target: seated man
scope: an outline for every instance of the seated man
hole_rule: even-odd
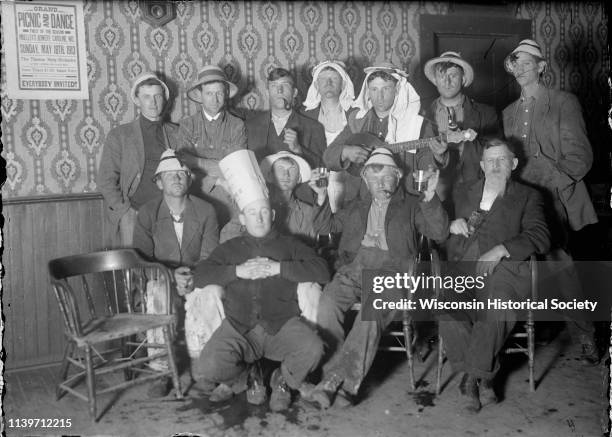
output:
[[[278,230],[284,233],[294,235],[310,246],[315,246],[317,234],[329,232],[329,226],[324,223],[322,229],[315,228],[315,215],[321,210],[295,197],[295,189],[302,182],[308,183],[316,195],[316,201],[319,206],[323,205],[327,197],[325,194],[326,188],[317,186],[316,182],[319,178],[317,171],[312,171],[307,162],[302,158],[289,152],[282,151],[268,156],[261,161],[260,166],[263,176],[269,184],[271,204],[276,213],[275,220]]]
[[[236,172],[232,175],[224,171],[229,186],[241,184],[240,189],[230,188],[241,211],[239,217],[248,234],[228,241],[217,247],[207,260],[201,261],[195,268],[193,280],[196,287],[220,283],[226,290],[223,300],[226,318],[202,351],[197,370],[199,384],[219,383],[210,396],[211,401],[222,401],[245,389],[246,374],[250,364],[263,357],[281,362],[280,369],[275,369],[270,381],[272,392],[270,407],[274,412],[288,408],[291,401],[290,389],[298,390],[307,375],[317,367],[323,353],[323,343],[312,329],[301,319],[296,290],[298,282],[328,282],[329,274],[325,260],[316,256],[315,252],[294,237],[281,235],[271,228],[274,217],[265,186],[258,187],[261,174],[256,178],[249,178],[247,172]],[[178,288],[186,285],[176,274]],[[249,174],[259,173],[254,169]]]
[[[359,313],[344,343],[343,325],[345,314],[361,297],[362,285],[362,270],[367,269],[382,269],[399,272],[410,271],[412,258],[417,254],[418,232],[435,240],[445,240],[448,232],[448,218],[435,192],[439,172],[430,172],[427,188],[421,198],[407,194],[399,187],[402,175],[389,150],[380,148],[375,150],[365,164],[362,175],[371,197],[365,200],[357,199],[332,217],[332,231],[342,231],[342,236],[339,245],[340,255],[347,263],[339,269],[331,283],[326,286],[320,301],[318,321],[333,354],[323,369],[323,380],[311,394],[312,400],[319,403],[323,408],[329,407],[335,394],[337,401],[347,402],[350,395],[356,395],[362,381],[371,366],[383,329],[394,319],[395,310],[376,311],[376,321],[363,321]]]
[[[248,149],[253,150],[259,162],[266,156],[283,150],[291,152],[304,158],[311,167],[320,167],[322,163],[322,158],[326,145],[326,140],[323,126],[318,122],[297,112],[294,108],[294,101],[298,93],[293,76],[288,70],[281,68],[276,68],[269,72],[267,80],[267,87],[270,109],[246,121],[246,126]]]
[[[180,267],[187,270],[201,259],[205,259],[217,245],[219,232],[215,211],[210,204],[198,198],[187,194],[191,180],[189,169],[177,159],[173,150],[167,150],[162,155],[153,180],[163,195],[146,203],[139,209],[135,224],[133,245],[147,258],[163,263],[170,268]],[[204,344],[212,334],[211,324],[217,319],[219,324],[223,316],[219,288],[210,287],[191,292],[185,296],[185,333],[189,356],[198,357]],[[171,385],[170,377],[151,387],[148,396],[155,397],[166,396]],[[155,288],[147,287],[147,301],[156,308],[147,307],[147,311],[154,313],[165,312],[166,308],[157,307],[164,299],[154,299]]]
[[[458,218],[450,224],[451,237],[448,242],[449,261],[473,261],[464,270],[473,268],[473,274],[486,276],[485,289],[476,291],[471,297],[466,290],[461,300],[474,298],[483,300],[499,298],[503,300],[523,300],[529,297],[530,283],[530,272],[527,260],[533,253],[545,253],[550,245],[550,234],[546,225],[541,197],[536,190],[511,180],[511,171],[517,168],[518,161],[510,144],[494,138],[485,144],[480,164],[485,178],[457,187],[454,194],[455,209]],[[500,367],[496,357],[516,322],[516,314],[511,310],[494,313],[483,311],[454,311],[441,316],[439,327],[445,345],[447,356],[454,370],[466,372],[459,387],[464,397],[464,407],[469,412],[478,412],[483,404],[497,402],[492,386],[492,380]]]

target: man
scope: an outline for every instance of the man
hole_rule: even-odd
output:
[[[345,65],[340,61],[324,61],[315,66],[312,71],[312,83],[308,90],[306,99],[304,103],[305,110],[303,114],[319,122],[324,126],[327,147],[337,139],[340,143],[352,134],[347,123],[347,113],[354,101],[354,86],[345,69]],[[328,193],[331,209],[334,213],[342,207],[345,195],[345,189],[358,186],[354,181],[345,184],[346,179],[359,178],[349,174],[345,171],[330,171],[328,185]],[[353,199],[357,193],[348,193],[348,198]]]
[[[215,212],[212,205],[196,197],[187,194],[191,180],[190,170],[177,159],[173,150],[169,150],[163,153],[154,176],[155,183],[162,194],[161,198],[152,199],[141,207],[137,216],[133,244],[146,258],[163,263],[170,268],[180,268],[188,270],[201,259],[206,259],[218,243],[219,231]],[[209,328],[214,321],[221,321],[223,315],[219,288],[210,287],[190,292],[185,297],[185,336],[190,357],[197,358],[203,347],[214,331]],[[168,393],[172,381],[168,378],[152,386],[148,393],[150,397],[163,397]],[[149,287],[147,291],[148,297],[147,302],[153,305],[164,302],[163,298],[155,300],[155,288]],[[160,313],[165,312],[166,308],[159,307],[153,310]],[[154,308],[147,308],[149,312]]]
[[[189,98],[200,105],[200,110],[194,115],[180,121],[180,133],[181,139],[178,149],[181,160],[186,163],[194,174],[197,181],[193,191],[196,195],[212,202],[217,212],[219,222],[221,226],[225,225],[232,215],[233,209],[230,195],[224,187],[224,182],[219,169],[219,161],[233,151],[246,148],[246,133],[244,122],[226,109],[230,98],[234,97],[238,91],[237,86],[228,80],[223,70],[215,65],[208,65],[201,68],[196,82],[187,93]]]
[[[381,310],[375,312],[376,321],[363,321],[360,313],[356,317],[353,326],[344,342],[343,325],[345,314],[361,297],[362,285],[362,273],[364,269],[382,269],[386,271],[401,272],[411,271],[413,258],[417,253],[418,232],[437,241],[445,240],[448,232],[448,218],[435,192],[439,172],[431,172],[427,187],[421,198],[406,194],[400,186],[402,172],[387,149],[381,148],[375,150],[365,164],[362,176],[370,195],[368,199],[356,199],[332,218],[332,231],[342,232],[338,250],[344,265],[338,269],[331,283],[325,287],[319,306],[319,324],[333,355],[324,368],[323,379],[309,397],[326,409],[332,402],[348,404],[351,397],[356,394],[373,361],[382,331],[394,318],[395,310]]]
[[[434,122],[434,133],[452,135],[453,132],[471,129],[478,135],[474,141],[464,140],[460,141],[455,147],[449,147],[449,164],[441,170],[439,188],[438,192],[446,206],[451,207],[452,203],[451,193],[453,185],[478,179],[480,175],[480,168],[479,164],[483,145],[486,137],[499,136],[501,132],[501,123],[494,108],[490,106],[475,101],[464,94],[463,90],[471,85],[474,79],[473,67],[456,52],[448,51],[435,58],[428,60],[424,67],[425,75],[436,87],[440,95],[429,106],[425,118]],[[452,217],[452,210],[447,209]]]
[[[348,126],[351,133],[368,133],[387,143],[397,143],[433,136],[433,131],[429,125],[423,122],[423,117],[419,116],[420,98],[408,80],[406,73],[389,63],[382,63],[376,66],[364,68],[366,75],[361,92],[353,104],[354,109],[348,114]],[[430,166],[444,167],[448,162],[447,143],[432,139],[427,147],[418,151],[412,150],[400,153],[399,157],[406,175],[405,188],[412,192],[412,172],[417,169],[426,169]],[[369,156],[370,148],[353,144],[346,144],[347,138],[339,138],[325,150],[324,161],[327,167],[333,171],[359,169]]]
[[[131,99],[140,111],[140,116],[133,122],[121,125],[111,130],[108,134],[102,154],[98,174],[97,185],[105,200],[107,217],[112,227],[110,244],[114,247],[132,246],[133,231],[137,210],[145,203],[160,194],[153,180],[153,176],[159,161],[159,157],[165,150],[176,146],[178,129],[175,125],[163,121],[162,116],[169,94],[167,86],[152,73],[147,73],[138,77],[134,82],[131,89]]]
[[[550,245],[550,234],[545,222],[542,198],[536,190],[511,180],[511,173],[518,166],[518,161],[509,143],[494,138],[485,144],[480,164],[485,178],[458,186],[453,194],[457,219],[451,222],[450,229],[451,237],[448,242],[449,262],[464,261],[460,265],[461,275],[481,276],[485,278],[485,290],[475,289],[467,290],[461,295],[456,295],[454,290],[449,291],[451,301],[458,296],[467,301],[475,299],[486,303],[488,299],[524,301],[529,297],[530,283],[529,257],[533,254],[546,252]],[[447,356],[455,371],[465,372],[460,385],[465,411],[472,413],[478,412],[483,405],[497,402],[493,387],[493,379],[499,369],[498,354],[516,322],[518,316],[510,309],[493,313],[486,310],[454,311],[440,316],[439,330],[444,342]]]
[[[295,197],[295,190],[301,182],[307,182],[316,195],[316,203],[321,207],[327,198],[325,194],[326,188],[317,186],[316,181],[319,177],[318,171],[312,171],[306,161],[302,158],[289,152],[283,151],[267,156],[260,164],[260,168],[264,177],[269,184],[271,205],[275,211],[275,221],[277,229],[282,233],[296,236],[311,247],[315,247],[317,234],[328,233],[328,228],[320,229],[315,226],[315,216],[321,210]]]
[[[291,152],[303,158],[314,168],[321,166],[323,153],[326,147],[325,133],[321,124],[297,112],[294,108],[298,91],[295,85],[295,81],[290,72],[282,68],[276,68],[270,71],[267,80],[267,87],[270,109],[246,121],[248,148],[254,151],[259,162],[266,156],[283,150]]]
[[[597,217],[583,179],[591,167],[593,158],[579,102],[575,96],[564,91],[547,89],[540,80],[547,66],[539,45],[534,40],[522,40],[506,59],[504,64],[507,71],[514,76],[521,89],[521,97],[503,110],[504,130],[506,137],[516,140],[522,147],[521,154],[526,160],[519,177],[525,182],[543,191],[549,204],[546,209],[548,224],[551,230],[554,246],[547,258],[563,266],[560,271],[555,273],[559,278],[559,290],[565,299],[581,298],[582,288],[568,250],[570,231],[577,231],[588,225],[597,222]],[[581,359],[584,365],[595,365],[599,360],[599,355],[593,339],[594,328],[591,322],[581,321],[567,324],[571,334],[581,345]]]
[[[251,363],[263,357],[282,362],[280,368],[275,370],[270,381],[272,391],[270,407],[274,412],[289,408],[291,400],[290,389],[298,390],[307,375],[317,367],[323,352],[323,344],[316,334],[300,317],[296,289],[299,282],[328,282],[329,275],[325,261],[316,256],[315,252],[294,237],[282,236],[272,229],[274,214],[268,199],[265,184],[261,184],[263,178],[254,165],[250,170],[238,171],[234,168],[224,172],[241,212],[239,216],[240,221],[246,228],[248,235],[235,238],[218,246],[207,260],[200,262],[195,268],[193,282],[197,288],[216,283],[224,286],[226,290],[223,300],[226,318],[202,351],[198,366],[199,384],[218,383],[209,398],[213,401],[221,401],[244,389],[245,374]],[[176,274],[179,288],[185,285]]]

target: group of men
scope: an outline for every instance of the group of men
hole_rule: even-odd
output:
[[[353,85],[341,61],[324,61],[315,67],[303,110],[296,107],[297,89],[293,75],[282,67],[271,70],[266,82],[270,109],[244,121],[229,111],[228,103],[239,91],[218,66],[205,66],[187,94],[201,109],[176,126],[163,120],[169,93],[166,84],[150,73],[137,78],[130,93],[141,117],[109,132],[101,159],[98,181],[115,231],[113,245],[135,247],[146,256],[175,268],[176,292],[186,300],[186,323],[210,326],[207,333],[187,343],[193,358],[192,373],[200,388],[209,392],[212,400],[221,402],[246,389],[249,402],[260,404],[268,397],[253,364],[263,357],[282,362],[270,379],[272,410],[288,408],[293,390],[323,407],[351,404],[373,360],[382,333],[395,316],[395,311],[377,311],[372,322],[358,316],[347,335],[344,330],[345,315],[361,297],[363,269],[410,272],[421,234],[440,245],[449,260],[471,262],[474,274],[488,273],[487,296],[527,298],[528,258],[535,253],[572,262],[567,250],[568,234],[598,220],[582,179],[591,167],[592,154],[577,98],[566,92],[548,89],[540,81],[547,64],[536,41],[524,39],[505,59],[505,67],[521,87],[521,97],[503,111],[503,124],[494,108],[474,101],[462,92],[475,80],[473,67],[456,52],[446,52],[424,64],[425,75],[436,87],[440,95],[422,112],[419,97],[404,71],[388,63],[367,67],[361,92],[355,99]],[[446,314],[439,319],[448,357],[455,371],[465,372],[460,385],[467,411],[474,412],[496,399],[492,382],[499,367],[496,358],[516,319],[512,314],[500,321],[478,313]],[[334,275],[313,248],[318,235],[341,233]],[[581,343],[583,362],[591,364],[598,360],[591,323],[570,322]],[[239,172],[228,163],[238,156],[252,163]],[[580,287],[573,269],[563,269],[574,292]],[[310,385],[309,375],[323,364],[322,380]],[[413,182],[417,169],[425,172],[424,188]]]

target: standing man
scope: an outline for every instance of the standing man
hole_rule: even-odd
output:
[[[191,169],[196,181],[193,187],[193,193],[214,204],[221,228],[227,223],[233,214],[233,207],[231,198],[225,187],[224,181],[219,168],[219,161],[233,151],[246,148],[246,134],[244,121],[227,111],[227,104],[238,92],[238,87],[227,79],[223,70],[215,65],[207,65],[200,70],[197,81],[187,93],[189,98],[200,105],[200,110],[194,115],[180,121],[180,143],[178,147],[179,157]]]
[[[466,96],[463,90],[471,85],[474,79],[474,72],[472,66],[461,57],[459,53],[448,51],[435,58],[428,60],[424,67],[425,76],[436,86],[440,96],[435,99],[427,109],[426,119],[433,121],[433,130],[435,135],[471,129],[479,136],[472,141],[466,140],[461,141],[454,147],[448,148],[449,162],[447,166],[441,170],[438,192],[452,216],[452,203],[451,194],[454,184],[472,181],[478,179],[481,171],[479,164],[485,136],[499,136],[501,132],[501,124],[495,109],[491,106],[480,103]]]
[[[532,254],[545,253],[550,246],[550,234],[546,225],[542,198],[536,190],[511,180],[511,174],[518,164],[518,160],[509,144],[496,138],[485,143],[480,165],[486,177],[459,186],[452,194],[458,219],[451,221],[448,248],[449,262],[463,261],[460,274],[486,277],[485,289],[467,289],[461,299],[467,301],[473,299],[486,303],[488,299],[523,301],[530,297],[530,273],[528,259]],[[465,372],[460,387],[464,409],[470,413],[478,412],[483,405],[497,402],[493,386],[493,379],[499,369],[498,354],[517,321],[517,314],[512,310],[489,311],[485,310],[457,310],[441,316],[439,326],[449,360],[455,371]],[[459,297],[454,290],[448,290],[451,302]]]
[[[320,123],[295,111],[295,100],[298,93],[293,76],[288,70],[281,68],[276,68],[270,71],[267,80],[267,87],[270,109],[246,121],[246,126],[249,149],[253,150],[259,162],[265,157],[283,150],[291,152],[305,159],[311,167],[316,168],[322,166],[322,157],[326,147],[325,131]]]
[[[521,89],[521,97],[502,111],[505,136],[518,141],[522,148],[521,153],[525,160],[525,164],[520,173],[520,178],[527,183],[541,189],[547,197],[547,221],[552,234],[553,247],[547,258],[557,265],[563,265],[562,270],[555,272],[559,280],[559,289],[564,298],[569,299],[582,296],[582,288],[571,257],[568,252],[570,231],[578,231],[587,225],[597,223],[597,217],[583,179],[591,167],[593,158],[580,105],[576,97],[568,92],[546,88],[540,81],[547,65],[540,47],[534,40],[527,39],[520,42],[505,60],[504,64],[507,71],[514,76]],[[571,334],[582,345],[581,360],[586,366],[596,364],[599,360],[599,355],[593,339],[594,327],[590,321],[574,321],[567,324]]]
[[[354,100],[354,86],[345,69],[345,65],[340,61],[324,61],[314,67],[312,73],[312,83],[308,90],[306,99],[304,103],[305,109],[304,114],[321,123],[324,127],[327,147],[336,140],[340,143],[351,134],[347,120],[347,114]],[[329,201],[333,213],[341,208],[344,200],[346,187],[352,187],[359,184],[351,183],[345,184],[345,180],[358,177],[350,175],[345,171],[331,171],[329,175],[328,190]],[[354,198],[357,193],[348,193],[348,199]]]
[[[152,180],[161,155],[167,148],[175,148],[177,140],[178,127],[162,120],[165,104],[169,98],[169,91],[166,85],[152,73],[147,73],[138,77],[134,82],[131,89],[131,99],[140,111],[140,116],[133,122],[121,125],[111,130],[108,134],[102,154],[98,174],[97,185],[105,200],[107,216],[112,226],[110,244],[114,247],[126,247],[132,245],[133,231],[137,210],[150,199],[159,196],[159,190]]]

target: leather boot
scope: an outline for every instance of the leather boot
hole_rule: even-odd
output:
[[[481,409],[481,405],[479,397],[478,382],[477,378],[472,375],[467,374],[465,385],[465,392],[462,397],[462,402],[464,411],[471,414],[477,413]]]
[[[494,404],[498,402],[493,386],[492,380],[480,379],[479,384],[479,396],[481,403],[482,407],[486,406],[484,405]]]

